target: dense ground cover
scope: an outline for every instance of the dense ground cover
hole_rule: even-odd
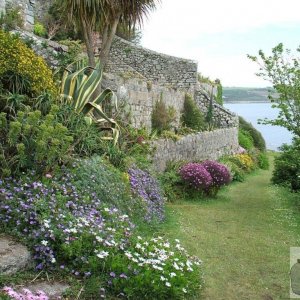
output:
[[[218,197],[213,200],[198,202],[185,201],[184,203],[168,205],[168,212],[169,220],[163,230],[169,236],[175,236],[179,237],[189,252],[202,258],[204,265],[205,286],[203,294],[203,299],[284,299],[289,297],[289,255],[290,247],[299,245],[300,240],[298,235],[300,224],[299,212],[295,204],[300,195],[290,193],[287,189],[270,185],[272,169],[258,171],[254,174],[247,177],[245,182],[231,185],[219,193]]]

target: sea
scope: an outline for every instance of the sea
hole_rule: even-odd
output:
[[[271,103],[263,103],[259,102],[251,103],[238,102],[234,103],[224,103],[224,107],[241,116],[253,125],[257,129],[261,132],[266,142],[267,149],[271,150],[278,151],[280,146],[285,143],[290,145],[292,141],[292,135],[289,131],[282,127],[269,125],[258,124],[258,120],[266,118],[271,119],[275,119],[278,114],[278,110],[271,107]]]

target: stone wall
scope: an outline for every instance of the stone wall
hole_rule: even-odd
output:
[[[0,0],[0,13],[5,13],[6,4],[6,0]]]
[[[161,139],[153,142],[152,145],[155,149],[153,159],[153,167],[158,172],[163,172],[167,165],[168,161],[178,161],[182,160],[187,161],[203,160],[210,159],[215,160],[222,156],[237,153],[239,145],[238,142],[238,128],[234,127],[235,128],[229,128],[219,129],[212,131],[188,135],[183,137],[179,140],[175,141],[168,139]]]
[[[161,85],[166,85],[171,87],[189,89],[195,86],[197,79],[197,62],[190,60],[171,56],[159,53],[133,44],[120,38],[116,37],[113,42],[110,54],[109,62],[106,68],[107,72],[115,74],[126,73],[128,70],[127,66],[135,70],[149,80],[150,80]]]
[[[20,8],[20,10],[23,15],[24,24],[24,28],[28,30],[32,30],[34,25],[34,5],[35,1],[33,0],[0,0],[0,11],[1,9],[5,12],[5,8],[12,7]]]
[[[220,105],[215,101],[213,100],[212,104],[212,108],[213,122],[214,126],[218,128],[223,128],[238,127],[239,122],[238,120],[238,116],[229,110]],[[194,98],[198,106],[203,113],[206,114],[209,108],[211,95],[206,92],[207,91],[198,86],[195,91],[194,96]]]
[[[105,87],[109,87],[114,90],[117,94],[119,101],[125,102],[130,111],[132,126],[137,128],[141,127],[145,127],[151,131],[151,115],[157,101],[161,99],[163,100],[167,107],[173,107],[176,111],[176,119],[174,122],[174,127],[179,127],[180,115],[182,111],[186,92],[184,90],[180,90],[158,85],[150,81],[146,81],[143,76],[133,77],[138,75],[135,73],[127,73],[122,76],[118,76],[111,74],[105,74],[102,85]]]

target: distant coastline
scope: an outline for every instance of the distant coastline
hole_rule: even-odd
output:
[[[270,89],[271,88],[251,88],[229,87],[223,87],[223,99],[224,103],[269,103],[269,99],[268,97]]]

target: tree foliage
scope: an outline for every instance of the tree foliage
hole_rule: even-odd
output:
[[[258,63],[260,67],[258,75],[260,77],[271,82],[273,88],[269,93],[269,98],[273,104],[272,107],[279,109],[279,113],[276,119],[272,120],[266,119],[262,120],[264,124],[278,125],[284,127],[294,134],[296,137],[300,137],[300,66],[299,68],[300,58],[296,55],[292,55],[290,49],[285,49],[282,42],[272,49],[272,54],[268,57],[261,49],[259,52],[259,57],[247,55],[251,60]],[[297,51],[298,56],[300,52],[300,48],[299,47]]]
[[[112,41],[119,24],[125,25],[129,28],[133,28],[137,24],[141,25],[143,22],[143,18],[148,15],[151,10],[155,9],[156,5],[160,0],[97,0],[59,0],[62,6],[64,12],[68,15],[70,20],[74,22],[81,30],[83,34],[84,41],[86,45],[89,59],[89,63],[93,68],[95,65],[95,61],[93,45],[93,32],[95,31],[100,33],[102,41],[100,56],[100,60],[103,66],[107,60]]]

